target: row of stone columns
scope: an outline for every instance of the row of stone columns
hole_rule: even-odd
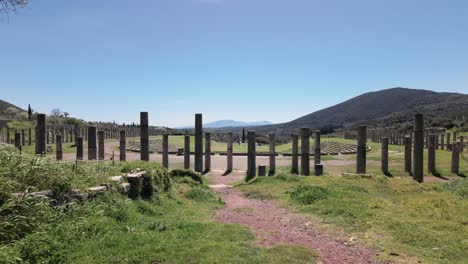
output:
[[[424,120],[422,114],[416,114],[414,118],[414,148],[412,145],[412,140],[411,136],[405,136],[404,141],[404,170],[411,175],[415,181],[423,182],[424,178],[423,164],[424,158],[424,137],[426,136],[424,133]],[[436,164],[437,134],[428,134],[428,172],[433,175],[437,175]],[[388,164],[388,152],[389,138],[383,137],[381,140],[382,144],[381,165],[381,169],[384,174],[389,175]],[[459,158],[461,145],[460,142],[454,142],[452,149],[451,173],[459,175]]]

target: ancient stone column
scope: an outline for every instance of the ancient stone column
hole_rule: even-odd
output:
[[[234,133],[230,132],[227,137],[227,172],[231,172],[233,169],[233,134]]]
[[[122,130],[120,131],[119,146],[120,161],[126,161],[126,131],[124,130]]]
[[[99,131],[98,134],[98,158],[99,160],[103,160],[105,159],[104,154],[104,150],[105,132],[103,131]]]
[[[434,134],[430,134],[429,136],[428,155],[428,172],[434,175],[436,172],[435,160],[436,146],[436,137]]]
[[[297,134],[293,134],[292,137],[292,160],[291,173],[296,174],[300,173],[299,172],[298,167],[298,136]]]
[[[89,126],[87,136],[88,134],[88,160],[96,160],[97,158],[97,149],[96,130],[97,130],[96,127],[90,127]]]
[[[460,143],[458,142],[453,142],[452,145],[452,150],[451,169],[451,173],[457,175],[459,175],[459,151]]]
[[[56,138],[56,160],[60,161],[61,160],[63,159],[62,141],[62,137],[61,135],[57,135]]]
[[[419,182],[423,182],[423,160],[424,136],[424,123],[422,114],[416,114],[414,118],[414,138],[413,161],[413,179]]]
[[[50,127],[47,127],[46,130],[46,144],[50,144]],[[54,144],[55,138],[52,138],[52,144]]]
[[[266,166],[258,166],[258,175],[259,177],[266,176]]]
[[[275,134],[273,133],[271,133],[267,136],[269,136],[269,168],[268,175],[271,176],[275,175],[276,167],[276,153],[275,138]]]
[[[451,151],[452,150],[451,141],[451,133],[447,133],[447,150]]]
[[[211,133],[207,132],[205,134],[205,172],[207,172],[211,171]]]
[[[247,141],[248,139],[248,167],[246,181],[248,181],[252,179],[256,176],[256,147],[255,132],[253,131],[249,131]]]
[[[194,167],[196,172],[202,173],[203,171],[203,135],[202,118],[202,114],[196,114],[195,117],[195,162]]]
[[[357,156],[356,173],[359,174],[365,174],[366,172],[366,150],[367,136],[366,134],[367,130],[366,126],[359,126],[357,130]]]
[[[309,142],[310,136],[310,129],[308,128],[302,128],[301,133],[301,175],[308,176],[310,175],[310,140]]]
[[[140,148],[141,160],[144,161],[149,161],[149,127],[148,112],[141,112],[140,115]]]
[[[32,144],[32,130],[30,127],[28,130],[28,145],[31,146]]]
[[[315,164],[314,167],[315,176],[322,176],[323,174],[323,165],[321,164]]]
[[[45,155],[46,153],[46,118],[45,114],[38,114],[37,116],[36,137],[35,151],[36,155],[40,154],[41,155]]]
[[[89,131],[88,133],[89,127],[85,127],[87,128],[84,128],[84,138],[85,136],[84,140],[87,141],[88,141],[88,139]]]
[[[190,170],[190,135],[185,135],[184,138],[184,169],[188,170],[189,168]]]
[[[445,142],[444,136],[446,135],[442,134],[440,136],[440,146],[443,151],[445,148],[445,144],[444,140]]]
[[[74,126],[74,133],[75,145],[77,142],[77,138],[80,137],[80,130],[78,125],[76,123]]]
[[[21,141],[21,134],[17,132],[16,131],[14,139],[15,145],[16,148],[20,151],[22,150]]]
[[[388,158],[389,160],[388,151],[389,139],[385,137],[383,139],[382,137],[381,156],[381,168],[382,172],[386,175],[389,175],[388,164]]]
[[[427,129],[425,132],[425,148],[428,148],[429,142],[429,132]]]
[[[68,143],[69,141],[69,133],[68,129],[64,129],[63,132],[64,132],[63,136],[65,137],[65,143]]]
[[[26,144],[25,139],[25,129],[21,129],[21,145],[24,146],[25,146],[25,142]]]
[[[76,146],[77,147],[76,152],[76,159],[79,160],[83,160],[83,139],[82,137],[78,137],[77,139]]]
[[[314,134],[315,138],[314,136],[314,164],[320,164],[321,162],[321,137],[320,130],[316,130]]]
[[[435,139],[434,137],[435,144],[434,142],[435,150],[437,150],[439,149],[439,138],[437,134],[434,135]]]
[[[163,150],[162,157],[163,167],[168,168],[169,168],[169,151],[168,149],[169,145],[168,140],[169,142],[168,134],[163,134],[163,138],[162,145]]]
[[[7,139],[6,143],[8,144],[11,144],[11,133],[10,128],[7,127],[6,130],[6,141]]]
[[[459,152],[462,153],[464,152],[464,136],[461,136],[459,137],[460,141]]]
[[[412,172],[411,158],[412,146],[412,138],[409,136],[405,136],[405,140],[404,142],[405,146],[404,155],[405,165],[404,163],[405,172],[409,173],[411,176]]]

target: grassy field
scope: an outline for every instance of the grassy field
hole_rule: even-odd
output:
[[[144,162],[118,163],[114,166],[106,162],[80,164],[77,169],[70,163],[55,163],[51,160],[25,155],[20,156],[13,149],[0,149],[0,263],[287,263],[314,263],[318,253],[302,247],[281,245],[267,248],[254,246],[254,238],[250,231],[244,227],[214,222],[211,217],[214,210],[221,207],[224,203],[205,185],[184,176],[173,176],[170,184],[155,181],[156,194],[150,200],[132,200],[114,192],[109,192],[90,201],[69,203],[65,205],[53,206],[51,201],[45,198],[10,197],[8,193],[22,191],[33,191],[50,189],[59,194],[76,188],[83,189],[103,183],[112,175],[116,175],[139,168],[149,171],[156,170],[156,174],[152,175],[156,180],[167,172],[157,164]]]
[[[318,177],[304,177],[292,176],[284,173],[279,176],[260,178],[251,183],[238,186],[248,198],[277,199],[285,206],[290,206],[299,212],[309,215],[321,223],[325,229],[348,238],[354,236],[360,242],[382,250],[380,258],[401,263],[465,263],[468,258],[468,179],[463,179],[450,183],[416,183],[408,177],[400,178],[388,178],[381,176],[366,178],[357,176],[335,177],[330,176]]]

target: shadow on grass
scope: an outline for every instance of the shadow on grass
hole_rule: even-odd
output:
[[[228,170],[222,174],[222,176],[226,176],[232,173],[232,170]]]
[[[443,176],[438,172],[436,172],[432,174],[433,176],[444,180],[450,181],[450,179]]]

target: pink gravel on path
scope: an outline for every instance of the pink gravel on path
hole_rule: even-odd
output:
[[[342,263],[378,263],[375,259],[377,252],[359,245],[339,239],[320,231],[316,224],[302,215],[290,212],[285,208],[279,207],[277,203],[273,201],[265,201],[247,198],[243,196],[241,191],[230,185],[243,179],[244,172],[235,172],[227,176],[221,176],[222,172],[214,172],[209,176],[212,181],[212,186],[213,190],[221,194],[225,203],[224,207],[216,212],[214,217],[217,221],[225,223],[241,224],[249,227],[257,238],[257,244],[263,246],[269,246],[281,244],[300,245],[316,250],[320,252],[319,263],[341,264]]]

